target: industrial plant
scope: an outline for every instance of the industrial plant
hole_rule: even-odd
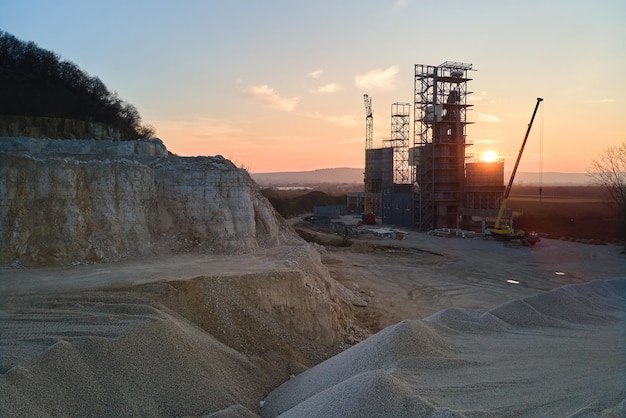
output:
[[[411,116],[411,103],[392,103],[391,108],[390,138],[383,141],[383,148],[373,148],[373,129],[374,117],[371,97],[364,95],[366,121],[365,152],[364,193],[351,193],[349,197],[349,205],[380,218],[384,224],[427,230],[446,228],[483,230],[498,217],[505,190],[504,179],[504,159],[486,162],[475,159],[468,149],[473,143],[467,139],[468,111],[473,105],[468,103],[470,71],[474,71],[471,64],[447,61],[437,66],[416,64],[414,76],[413,129],[412,143],[410,134]],[[504,224],[510,224],[512,211],[506,210],[499,216]]]

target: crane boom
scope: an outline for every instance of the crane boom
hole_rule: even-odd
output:
[[[531,118],[521,147],[518,154],[517,159],[508,184],[506,188],[494,227],[496,229],[500,229],[500,223],[505,211],[507,202],[518,167],[530,132],[539,106],[543,98],[538,97],[537,101]]]

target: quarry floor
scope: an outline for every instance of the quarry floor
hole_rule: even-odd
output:
[[[564,241],[544,239],[534,247],[526,247],[516,242],[504,243],[482,238],[437,237],[422,233],[404,231],[403,239],[385,239],[363,231],[349,238],[349,247],[335,245],[341,241],[337,234],[298,224],[297,229],[304,229],[318,237],[319,242],[331,245],[317,245],[324,263],[333,278],[360,295],[365,302],[356,308],[356,314],[364,327],[374,332],[404,319],[420,319],[450,307],[484,311],[510,300],[529,296],[565,285],[582,283],[593,280],[623,277],[626,273],[622,248],[615,245],[592,245]],[[227,276],[285,269],[289,262],[288,250],[278,247],[243,255],[208,255],[188,254],[155,258],[135,259],[117,263],[26,269],[5,269],[0,287],[3,297],[37,295],[126,287],[158,282],[192,279],[201,276]]]
[[[626,273],[625,256],[620,253],[622,247],[613,245],[593,245],[557,240],[544,239],[533,247],[522,246],[519,242],[504,243],[482,238],[437,237],[422,233],[405,232],[402,240],[380,238],[368,233],[349,237],[351,247],[325,246],[322,259],[334,278],[350,289],[358,290],[369,303],[360,310],[359,316],[365,326],[374,332],[404,319],[421,319],[447,308],[453,307],[485,311],[513,299],[522,298],[569,284],[577,284],[599,279],[623,277]],[[337,242],[336,235],[314,231],[321,241]]]
[[[157,416],[206,414],[207,406],[232,404],[239,416],[253,416],[260,399],[292,374],[297,375],[306,369],[297,358],[320,361],[314,348],[302,358],[293,354],[284,341],[299,341],[286,330],[274,330],[275,339],[269,339],[265,329],[258,329],[259,321],[229,337],[229,323],[214,324],[216,315],[228,308],[228,293],[211,293],[224,288],[208,288],[196,278],[227,280],[232,276],[289,274],[298,255],[298,247],[282,246],[243,255],[207,255],[193,254],[129,260],[117,263],[44,268],[2,269],[0,284],[0,330],[3,336],[11,336],[11,342],[3,341],[2,372],[8,387],[19,389],[18,395],[7,394],[14,409],[2,411],[5,416],[20,416],[19,406],[34,396],[42,397],[38,407],[53,404],[60,395],[48,383],[47,377],[73,370],[82,358],[92,356],[94,364],[75,372],[80,376],[98,376],[86,382],[105,382],[113,376],[122,376],[99,389],[98,399],[113,395],[104,388],[128,382],[119,392],[124,394],[142,385],[151,387],[156,380],[167,395],[153,395],[157,399],[182,403],[174,406],[160,404],[142,406],[147,413]],[[385,239],[365,231],[349,237],[348,246],[338,246],[343,240],[336,233],[295,224],[324,245],[315,244],[330,275],[352,292],[353,313],[359,326],[373,334],[404,319],[422,319],[450,307],[486,311],[511,300],[534,295],[565,285],[626,276],[626,270],[621,247],[613,245],[600,246],[545,239],[533,247],[476,238],[439,237],[405,231],[402,239]],[[133,408],[112,409],[120,400],[96,405],[86,398],[72,405],[70,416],[99,412],[103,415],[127,415]],[[197,347],[181,336],[197,332],[196,324],[218,336],[225,344],[241,353],[265,351],[273,356],[236,354],[218,343],[203,344]],[[184,307],[175,295],[185,289],[181,282],[198,284],[188,288],[195,292],[207,288],[207,293],[186,299]],[[207,363],[207,375],[188,380],[197,370],[198,358]],[[171,296],[166,314],[149,306],[155,301],[164,302],[167,295]],[[155,341],[151,333],[174,336],[160,340],[163,344],[153,348],[148,342]],[[146,394],[132,392],[128,405],[140,404]],[[224,304],[207,312],[207,295]],[[156,364],[137,369],[129,366],[137,363],[139,357]],[[97,362],[108,351],[115,353],[115,362]],[[214,362],[215,356],[224,356],[227,351],[230,361]],[[244,393],[229,400],[242,387],[241,382],[247,382]],[[194,390],[200,392],[190,404],[189,393]],[[207,340],[202,332],[189,341]],[[35,358],[24,367],[14,367],[29,358]],[[51,388],[49,394],[40,394],[42,386]],[[214,375],[232,376],[225,380],[215,380]],[[119,365],[119,370],[108,371],[109,364]],[[60,404],[60,410],[67,410],[68,404]],[[305,323],[313,318],[296,318]],[[177,283],[175,292],[168,282]],[[287,365],[286,358],[296,359]]]

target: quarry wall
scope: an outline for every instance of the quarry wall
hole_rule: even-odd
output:
[[[296,236],[262,195],[246,171],[238,168],[222,157],[179,157],[169,154],[159,139],[133,141],[12,138],[0,138],[0,263],[21,265],[60,265],[72,263],[114,261],[131,256],[196,251],[211,253],[241,253],[286,242]]]

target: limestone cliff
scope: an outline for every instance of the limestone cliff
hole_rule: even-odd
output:
[[[25,265],[45,265],[118,260],[129,256],[188,251],[243,253],[265,246],[281,244],[296,237],[261,194],[247,172],[222,157],[179,157],[169,154],[161,141],[59,140],[20,138],[0,138],[0,263],[19,263]]]

